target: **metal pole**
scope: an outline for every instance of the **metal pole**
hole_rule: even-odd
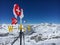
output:
[[[20,32],[20,45],[22,45],[22,29]]]
[[[23,34],[23,45],[25,45],[25,40],[24,31]]]
[[[22,45],[22,29],[20,29],[20,45]],[[22,25],[22,19],[20,19],[20,25]]]

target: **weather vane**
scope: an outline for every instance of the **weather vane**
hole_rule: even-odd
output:
[[[24,16],[22,7],[21,9],[18,4],[14,4],[13,11],[13,13],[15,17],[13,19],[12,17],[12,25],[9,26],[8,27],[9,32],[12,32],[14,28],[12,27],[14,26],[11,26],[17,24],[18,20],[17,22],[17,17],[21,18],[20,19],[20,26],[17,28],[20,30],[19,35],[16,40],[13,41],[11,45],[13,45],[18,38],[20,38],[20,45],[22,45],[22,37],[23,39],[23,45],[25,45],[25,38],[24,33],[26,29],[23,28],[22,21],[22,20]],[[27,29],[30,30],[30,26],[28,26]]]
[[[18,4],[14,4],[13,11],[13,12],[15,16],[14,20],[12,20],[12,24],[16,24],[17,22],[16,18],[17,20],[17,16],[20,17],[20,25],[19,27],[20,31],[19,35],[20,37],[20,45],[22,45],[22,35],[24,38],[24,35],[22,31],[22,20],[24,16],[23,13],[23,9],[20,8]]]

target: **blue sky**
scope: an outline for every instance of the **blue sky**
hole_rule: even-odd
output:
[[[20,7],[24,9],[24,16],[23,21],[26,20],[26,23],[30,23],[28,24],[34,23],[32,24],[37,23],[47,23],[45,22],[50,23],[60,23],[60,1],[58,0],[0,0],[0,24],[7,23],[5,24],[10,24],[11,22],[11,18],[15,17],[14,16],[13,11],[13,6],[15,3],[19,4]],[[18,18],[18,24],[19,22],[19,16]]]

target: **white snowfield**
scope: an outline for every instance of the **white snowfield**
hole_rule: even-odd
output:
[[[24,32],[25,36],[25,45],[60,45],[60,24],[46,23],[43,23],[39,24],[27,24],[22,27],[26,28],[26,32]],[[14,29],[13,32],[9,32],[8,29],[8,25],[12,25],[10,24],[0,24],[0,45],[12,45],[12,42],[14,42],[14,40],[17,39],[16,41],[13,45],[20,45],[20,38],[18,38],[18,39],[16,38],[20,36],[19,35],[20,30],[18,30],[18,26],[20,25],[16,24],[18,25],[13,25]],[[29,32],[27,29],[27,25],[30,25],[31,26],[31,30]]]

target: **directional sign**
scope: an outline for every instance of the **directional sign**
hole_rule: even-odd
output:
[[[31,29],[30,25],[29,24],[27,28],[29,32]]]
[[[19,29],[22,30],[22,24],[20,24]]]
[[[14,31],[13,30],[13,26],[8,26],[9,33],[10,32]]]

